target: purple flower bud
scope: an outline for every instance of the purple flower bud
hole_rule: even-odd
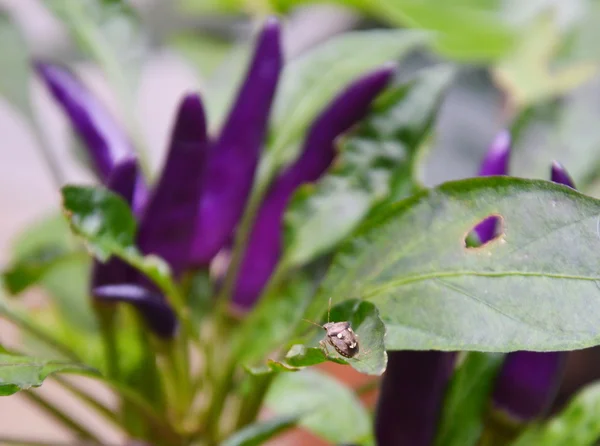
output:
[[[334,142],[336,138],[365,116],[372,101],[386,87],[393,73],[393,68],[386,67],[374,71],[356,80],[334,99],[330,105],[316,118],[309,131],[298,159],[281,174],[273,183],[257,215],[240,269],[233,299],[235,303],[243,308],[248,308],[252,306],[268,281],[279,259],[281,252],[283,215],[289,200],[297,188],[305,183],[316,181],[327,171],[335,156]]]
[[[197,237],[194,243],[192,253],[194,262],[201,265],[207,265],[224,245],[231,235],[242,214],[252,187],[261,149],[265,137],[270,110],[283,62],[280,40],[280,30],[278,22],[273,18],[266,21],[258,40],[252,62],[229,115],[207,161],[206,174],[203,183],[196,231]]]
[[[493,396],[494,407],[518,421],[527,422],[544,415],[555,399],[563,376],[567,352],[533,352],[521,351],[508,354],[496,381]],[[554,161],[551,170],[551,181],[575,188],[573,181],[565,169],[558,162]]]
[[[65,67],[37,60],[34,65],[38,74],[67,115],[73,128],[87,148],[96,173],[101,182],[106,183],[114,167],[123,160],[134,155],[134,151],[130,141],[123,130],[99,100],[80,82],[78,78]],[[136,210],[140,208],[145,197],[146,188],[142,176],[138,173],[134,206]]]
[[[208,145],[205,116],[202,104],[198,95],[192,94],[185,97],[180,106],[172,134],[169,152],[159,180],[151,194],[140,221],[137,239],[137,245],[144,254],[154,254],[160,256],[169,264],[174,275],[179,276],[183,270],[189,266],[191,245],[195,236],[197,212],[200,195],[200,183],[204,169]]]
[[[138,166],[135,158],[127,158],[118,163],[113,169],[107,180],[106,185],[108,189],[122,197],[127,203],[131,205],[138,176]],[[130,281],[135,274],[135,270],[126,263],[118,258],[112,257],[105,264],[95,260],[93,265],[91,282],[92,284],[92,289],[104,285],[126,282]]]
[[[123,284],[108,285],[97,287],[92,290],[92,293],[97,300],[108,302],[125,302],[134,305],[143,316],[145,321],[153,332],[159,336],[164,338],[168,338],[172,336],[177,326],[177,321],[173,312],[168,306],[162,295],[137,284],[121,283]]]
[[[446,388],[454,368],[456,355],[452,353],[433,351],[390,351],[388,355],[388,364],[381,385],[375,420],[375,434],[378,445],[432,446],[435,435]]]
[[[565,185],[574,189],[576,188],[572,179],[564,167],[557,161],[553,161],[551,169],[551,181],[556,183]]]
[[[502,130],[495,138],[490,147],[480,167],[479,176],[508,175],[509,161],[511,149],[511,140],[510,133],[506,130]],[[495,237],[497,228],[498,218],[491,217],[486,219],[475,227],[475,230],[481,243],[486,243]]]

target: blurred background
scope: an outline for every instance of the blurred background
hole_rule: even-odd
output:
[[[514,137],[514,154],[511,160],[511,175],[548,179],[552,159],[564,164],[581,190],[600,197],[600,77],[597,70],[600,59],[600,2],[591,0],[455,0],[341,0],[328,2],[293,0],[131,0],[132,16],[106,15],[102,7],[86,18],[116,52],[127,79],[118,86],[95,51],[82,43],[73,21],[60,7],[79,0],[0,0],[0,8],[11,18],[0,23],[0,216],[0,262],[3,266],[10,258],[15,238],[27,226],[59,208],[57,181],[73,183],[93,182],[65,118],[38,81],[24,68],[31,56],[64,62],[76,71],[145,148],[154,172],[161,164],[176,105],[186,91],[200,91],[209,103],[223,101],[221,84],[233,85],[243,72],[249,36],[266,13],[283,13],[286,59],[290,59],[337,34],[356,29],[391,27],[419,28],[437,33],[436,43],[401,60],[401,74],[441,61],[455,65],[458,71],[435,124],[429,155],[423,175],[427,185],[476,175],[482,157],[497,130],[510,126]],[[68,438],[18,396],[0,399],[0,433],[9,434],[33,430],[39,438],[60,441]],[[600,358],[593,350],[572,355],[563,395],[600,374]],[[325,369],[354,387],[368,384],[369,379],[329,364]],[[278,438],[276,444],[319,444],[312,437],[292,435]],[[24,296],[32,309],[44,308],[44,295],[39,289]],[[0,321],[0,342],[18,342],[13,331]],[[118,443],[109,428],[82,412],[80,416]],[[49,381],[41,390],[50,394],[57,391]],[[376,394],[367,391],[366,404],[373,404]],[[107,1],[81,0],[83,4],[111,4]],[[60,395],[66,406],[75,407],[68,397]],[[60,166],[54,176],[49,165]]]

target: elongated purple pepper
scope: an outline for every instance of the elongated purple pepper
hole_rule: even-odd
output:
[[[378,446],[431,446],[435,437],[445,391],[454,368],[456,355],[452,353],[433,351],[390,351],[388,355],[388,365],[381,384],[375,419],[375,434]]]
[[[511,140],[510,133],[506,130],[502,130],[495,138],[490,147],[480,167],[479,176],[507,175],[509,167],[509,162],[511,150]],[[475,229],[481,243],[485,243],[495,237],[498,223],[498,218],[494,217],[490,217],[481,222]]]
[[[283,63],[279,24],[273,17],[266,21],[258,39],[252,62],[229,115],[217,140],[211,150],[207,163],[206,174],[201,186],[203,193],[201,198],[196,231],[197,237],[193,245],[192,254],[194,262],[199,265],[207,265],[228,241],[245,208],[254,179],[261,149],[264,143],[270,111]]]
[[[113,118],[106,108],[79,80],[72,72],[65,67],[39,60],[33,63],[39,76],[68,117],[74,130],[88,149],[88,153],[92,162],[92,166],[100,181],[106,184],[115,166],[124,160],[133,156],[134,152],[132,144],[120,125]],[[138,172],[133,206],[136,211],[142,208],[146,196],[146,187],[142,174]]]
[[[190,264],[191,247],[196,235],[196,225],[199,203],[201,195],[201,180],[205,171],[205,163],[209,147],[207,138],[205,113],[200,97],[194,93],[185,97],[180,106],[175,122],[168,154],[158,182],[152,192],[140,221],[136,244],[144,254],[154,254],[163,258],[170,266],[175,277],[179,276]]]
[[[166,260],[176,278],[189,266],[190,256],[190,248],[195,234],[197,206],[201,192],[199,185],[208,149],[208,143],[204,110],[199,95],[191,94],[184,98],[179,108],[172,133],[169,151],[159,180],[152,192],[140,221],[137,237],[137,245],[144,254],[154,254]],[[93,291],[95,297],[108,301],[120,301],[130,303],[138,308],[153,331],[160,336],[169,337],[173,335],[178,325],[174,313],[156,286],[141,274],[136,271],[120,281],[114,280],[104,286],[96,286]]]
[[[390,67],[384,67],[361,77],[352,83],[330,103],[328,107],[315,119],[309,131],[297,160],[275,179],[267,194],[257,215],[240,269],[233,298],[234,303],[246,309],[253,305],[272,274],[279,260],[281,252],[283,216],[289,200],[297,188],[303,184],[318,180],[329,168],[336,154],[334,142],[336,138],[365,116],[371,103],[389,82],[394,70]]]
[[[496,381],[493,396],[494,408],[506,414],[513,419],[520,422],[527,422],[543,416],[551,406],[556,396],[563,377],[565,364],[568,352],[537,352],[519,351],[507,355]],[[551,166],[551,181],[575,188],[573,181],[567,172],[556,160]]]

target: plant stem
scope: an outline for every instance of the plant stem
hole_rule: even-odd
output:
[[[125,427],[121,422],[117,412],[101,403],[95,398],[64,378],[59,376],[54,376],[54,381],[58,383],[63,388],[83,402],[89,407],[95,410],[99,414],[116,427],[122,431]]]
[[[62,170],[60,166],[52,155],[50,147],[47,143],[47,139],[42,135],[41,130],[36,119],[33,115],[33,110],[30,113],[30,118],[31,126],[36,144],[34,144],[49,171],[53,183],[56,190],[59,190],[65,184],[65,178]]]
[[[116,308],[112,306],[107,306],[97,302],[94,306],[99,322],[100,329],[102,337],[107,367],[107,374],[110,379],[119,380],[119,362],[117,344],[117,339],[115,331],[115,314]]]
[[[42,409],[51,417],[75,434],[81,439],[88,440],[96,444],[102,444],[102,442],[98,439],[96,435],[91,432],[82,425],[74,420],[67,414],[40,395],[32,391],[21,392],[23,396],[38,407]]]
[[[21,314],[4,303],[0,301],[0,314],[13,323],[18,327],[36,338],[66,357],[76,362],[82,363],[84,362],[77,353],[61,341],[55,338],[53,334],[35,323],[25,316]]]
[[[269,374],[254,377],[255,384],[252,388],[248,396],[242,400],[242,404],[238,413],[238,417],[236,423],[235,431],[255,421],[259,413],[267,393],[275,376],[274,372]]]

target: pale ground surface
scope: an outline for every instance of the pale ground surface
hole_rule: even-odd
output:
[[[0,220],[0,266],[8,260],[11,239],[21,230],[38,217],[57,208],[59,198],[50,176],[38,154],[35,142],[25,122],[8,105],[0,101],[0,132],[2,144],[0,151],[0,209],[2,213]],[[154,169],[160,164],[174,108],[185,91],[198,89],[199,84],[192,69],[173,53],[164,51],[154,55],[144,68],[137,107],[137,112]],[[57,23],[40,6],[38,0],[0,0],[0,7],[6,7],[14,13],[25,31],[28,41],[37,54],[55,53],[65,46],[66,35]],[[27,434],[27,437],[48,441],[67,441],[69,437],[19,396],[0,399],[0,435]],[[68,154],[67,129],[65,121],[40,85],[36,83],[34,87],[34,99],[44,126],[45,135],[64,169],[69,182],[86,182],[92,179]],[[120,442],[119,435],[109,426],[97,420],[50,382],[38,390],[41,394],[59,398],[61,405],[73,413],[91,429],[113,444]],[[331,29],[331,15],[324,12],[318,20],[302,20],[295,26],[307,29],[295,34],[300,37],[289,41],[287,47],[294,50],[310,44],[327,26]],[[78,69],[83,77],[116,113],[115,101],[101,75],[93,66],[79,65]],[[16,340],[14,331],[0,320],[0,339],[4,342]],[[319,444],[313,439],[293,440],[280,437],[276,445]],[[92,382],[88,384],[109,403],[112,397]],[[41,296],[28,296],[35,305]],[[353,19],[344,17],[341,26],[347,21]]]

